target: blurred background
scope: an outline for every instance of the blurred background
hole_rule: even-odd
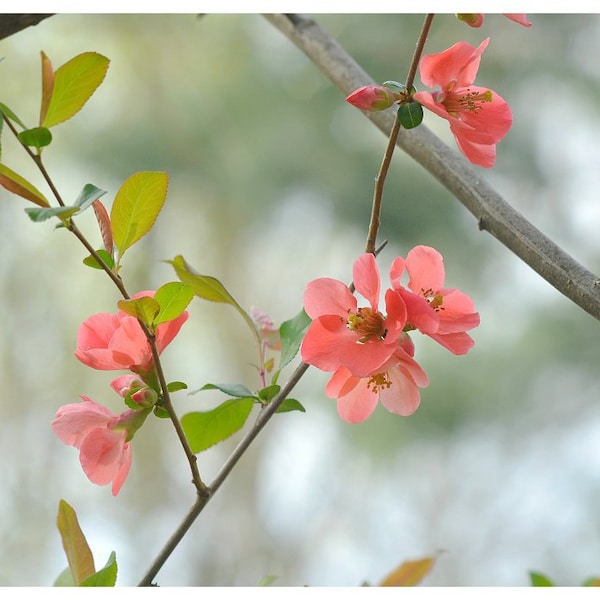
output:
[[[423,586],[526,586],[530,570],[542,572],[561,585],[577,585],[600,572],[600,408],[598,322],[566,299],[492,237],[478,230],[475,219],[417,164],[397,151],[386,183],[380,240],[390,241],[379,261],[385,278],[391,260],[418,244],[432,245],[446,257],[447,285],[467,291],[481,314],[481,326],[472,332],[476,345],[468,355],[458,358],[429,340],[416,337],[417,359],[431,377],[418,412],[405,419],[378,408],[370,420],[355,426],[341,421],[323,389],[329,375],[311,368],[293,393],[307,409],[273,418],[155,579],[162,586],[253,586],[266,575],[282,586],[352,586],[377,583],[401,562],[435,554],[438,560]],[[387,141],[284,36],[259,15],[124,15],[62,14],[0,41],[0,99],[32,127],[38,122],[42,49],[57,67],[81,52],[96,51],[112,59],[105,81],[80,114],[54,130],[54,142],[44,153],[47,168],[67,203],[89,182],[107,190],[107,206],[126,177],[139,170],[167,170],[170,180],[168,199],[153,231],[127,253],[122,274],[131,293],[177,279],[166,261],[181,253],[198,272],[219,278],[243,307],[259,306],[279,324],[300,311],[305,283],[322,275],[350,281],[352,262],[364,249],[374,180]],[[52,223],[33,224],[23,210],[29,203],[0,189],[0,356],[1,586],[49,586],[67,564],[55,523],[60,498],[74,506],[100,568],[115,549],[121,586],[136,585],[195,499],[186,462],[170,422],[151,418],[133,440],[133,468],[118,498],[85,479],[75,448],[64,446],[49,429],[58,407],[87,395],[117,412],[124,406],[108,385],[116,373],[92,371],[73,357],[78,325],[93,312],[115,312],[119,293],[102,273],[83,266],[84,247]],[[600,152],[600,19],[598,15],[532,15],[529,30],[498,15],[488,15],[481,29],[471,29],[450,15],[437,16],[425,52],[441,52],[460,38],[475,45],[491,36],[476,82],[498,91],[514,109],[514,127],[498,147],[497,167],[480,173],[519,211],[590,270],[600,273],[600,204],[598,199]],[[163,356],[168,379],[185,381],[193,391],[208,382],[238,382],[257,389],[253,338],[233,308],[193,300],[188,323]],[[323,15],[316,17],[377,81],[405,79],[422,15]],[[6,130],[2,138],[2,162],[47,192],[40,177]],[[201,473],[210,482],[239,439],[240,434],[198,456]],[[178,413],[211,408],[225,398],[217,392],[174,396]],[[77,223],[96,247],[101,242],[90,210]],[[427,114],[424,122],[454,147],[446,122]]]

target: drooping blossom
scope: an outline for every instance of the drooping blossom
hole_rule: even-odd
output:
[[[456,15],[456,17],[470,26],[474,28],[480,28],[484,21],[484,14],[480,13],[468,14],[461,13]],[[531,27],[532,23],[528,21],[526,14],[503,14],[504,16],[513,21],[526,27]]]
[[[433,248],[421,245],[413,248],[407,255],[405,260],[401,257],[395,258],[391,265],[390,274],[392,286],[404,300],[407,307],[407,323],[409,329],[418,329],[455,354],[465,354],[475,343],[466,331],[478,326],[480,322],[479,313],[475,311],[473,302],[469,296],[455,288],[444,288],[445,270],[442,255]],[[438,318],[438,327],[434,330],[427,328],[431,318],[431,310]],[[405,270],[409,275],[408,290],[400,283]],[[429,306],[430,311],[424,308],[424,301]],[[426,327],[421,326],[424,322]]]
[[[496,156],[496,145],[506,134],[512,125],[512,114],[508,103],[497,93],[487,88],[473,85],[479,66],[482,54],[489,42],[489,37],[476,48],[464,41],[458,42],[441,53],[422,56],[419,66],[422,82],[429,87],[442,89],[433,92],[421,91],[414,93],[413,98],[425,107],[449,122],[451,131],[461,152],[474,164],[487,168],[494,165]]]
[[[79,449],[80,462],[85,474],[93,483],[103,486],[112,482],[112,495],[118,494],[129,472],[132,459],[130,440],[141,425],[151,409],[139,410],[128,410],[119,415],[112,413],[109,409],[82,395],[83,403],[64,404],[57,412],[56,417],[51,423],[52,429],[62,442]]]
[[[153,358],[149,343],[137,319],[120,310],[118,313],[98,313],[91,316],[83,322],[78,331],[75,355],[83,364],[99,370],[129,370],[142,374],[148,373],[153,368]],[[162,323],[156,329],[156,345],[159,355],[177,334],[188,317],[187,310],[174,320]],[[132,297],[154,296],[154,291],[143,291]]]
[[[401,297],[390,288],[385,294],[386,316],[379,311],[380,277],[375,257],[367,252],[356,260],[353,267],[353,278],[356,289],[368,302],[370,306],[358,307],[357,299],[343,282],[329,278],[321,278],[308,283],[304,296],[304,309],[312,321],[301,345],[301,354],[303,361],[325,371],[335,371],[344,366],[355,377],[368,377],[385,363],[398,348],[398,339],[406,322],[406,308]]]
[[[357,108],[366,111],[377,111],[384,110],[392,106],[398,100],[399,96],[385,86],[379,85],[367,85],[354,90],[351,94],[347,96],[346,101]]]
[[[420,404],[420,394],[419,389],[427,386],[429,381],[425,372],[413,358],[414,348],[408,336],[405,332],[393,355],[371,375],[364,377],[356,377],[345,367],[340,367],[333,375],[327,384],[325,390],[328,397],[337,399],[337,410],[340,417],[349,423],[358,423],[367,419],[374,411],[379,400],[389,412],[403,416],[408,416],[414,413]]]

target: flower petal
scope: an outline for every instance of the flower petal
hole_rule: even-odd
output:
[[[56,418],[51,422],[51,426],[54,432],[63,443],[79,448],[83,440],[89,433],[92,430],[99,427],[105,427],[108,421],[115,416],[109,409],[97,403],[85,396],[80,397],[85,401],[82,403],[74,403],[61,406],[56,413]]]
[[[375,256],[370,253],[364,253],[354,262],[353,269],[353,279],[356,289],[370,304],[373,310],[377,311],[378,307],[380,291],[380,275]]]
[[[348,311],[355,309],[357,305],[357,301],[347,286],[340,281],[330,278],[321,278],[312,281],[307,284],[304,295],[304,308],[309,317],[314,319],[324,315],[339,315],[345,318],[348,314]]]
[[[408,252],[406,259],[406,265],[410,278],[408,286],[413,292],[418,294],[428,290],[436,292],[444,286],[445,272],[442,255],[438,251],[431,247],[421,245],[415,247]]]

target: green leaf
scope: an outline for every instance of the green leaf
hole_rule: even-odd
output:
[[[114,241],[118,247],[120,256],[130,247],[150,231],[165,201],[168,183],[168,177],[166,173],[160,172],[138,172],[128,177],[119,190],[112,205],[110,220]]]
[[[48,207],[49,203],[42,193],[38,191],[35,187],[19,175],[4,165],[0,164],[0,184],[9,191],[26,199],[42,207]]]
[[[417,102],[405,102],[400,105],[397,113],[400,124],[406,129],[411,129],[420,125],[423,120],[423,106]]]
[[[553,587],[554,583],[550,579],[544,575],[538,572],[530,571],[529,573],[531,585],[535,587]]]
[[[61,499],[59,503],[59,508],[57,518],[57,526],[62,539],[62,543],[69,565],[74,582],[78,585],[83,581],[95,573],[93,556],[83,533],[80,528],[76,514],[73,508],[65,501]]]
[[[298,401],[294,399],[290,398],[286,398],[277,409],[275,412],[277,413],[281,413],[295,411],[306,412],[306,411],[302,404]]]
[[[152,324],[156,316],[160,310],[160,306],[155,299],[147,296],[143,296],[135,299],[121,300],[117,303],[119,308],[124,312],[142,321],[147,327],[152,328]]]
[[[75,57],[57,69],[54,73],[50,99],[43,120],[39,125],[49,128],[57,125],[71,118],[79,112],[104,79],[109,65],[109,59],[95,52],[85,52]]]
[[[583,586],[586,587],[600,587],[600,577],[591,577],[584,581]]]
[[[181,418],[181,424],[190,445],[192,452],[197,453],[201,452],[226,439],[241,429],[249,416],[254,404],[254,397],[236,398],[227,400],[213,410],[206,412],[196,412],[188,413]]]
[[[63,222],[71,216],[79,211],[79,207],[69,206],[60,206],[56,207],[32,208],[26,208],[24,209],[32,221],[37,222],[42,222],[56,216],[60,217]]]
[[[78,207],[80,211],[83,211],[93,204],[94,202],[108,192],[99,188],[92,184],[88,183],[83,188],[79,194],[76,200],[74,205]]]
[[[215,302],[231,304],[237,307],[238,305],[236,301],[226,289],[216,278],[198,274],[192,269],[181,255],[177,255],[173,261],[166,261],[172,264],[178,276],[182,282],[191,286],[196,295],[203,299]]]
[[[264,403],[268,403],[278,394],[281,389],[279,385],[270,385],[258,391],[258,396]]]
[[[112,257],[106,250],[102,249],[95,250],[100,257],[105,263],[111,270],[114,266],[114,261]],[[97,269],[104,269],[96,260],[92,255],[87,256],[89,257],[84,258],[82,262],[87,266]]]
[[[54,587],[75,587],[75,583],[72,576],[70,568],[67,567],[59,574],[54,583]]]
[[[244,386],[240,384],[216,384],[208,383],[201,388],[190,393],[191,395],[195,394],[200,391],[215,389],[219,390],[230,396],[242,398],[245,397],[252,397],[253,393],[249,389]]]
[[[268,575],[264,575],[266,576],[261,577],[257,584],[257,587],[267,587],[272,585],[278,578],[278,576]]]
[[[306,332],[312,320],[303,309],[300,313],[291,319],[282,323],[279,330],[280,332],[281,346],[280,369],[287,365],[296,355]]]
[[[0,103],[0,112],[12,121],[16,122],[21,127],[24,129],[27,129],[27,127],[19,118],[9,107],[2,103]]]
[[[173,266],[179,279],[184,283],[190,285],[197,296],[203,299],[215,302],[230,304],[235,308],[245,321],[256,338],[257,341],[260,345],[260,336],[252,319],[236,301],[219,280],[211,276],[200,275],[192,269],[181,255],[177,255],[173,261],[165,261]]]
[[[49,129],[42,127],[35,127],[37,128],[28,129],[18,133],[18,138],[24,145],[37,148],[38,150],[43,147],[48,146],[52,141],[52,135]]]
[[[179,282],[170,282],[157,289],[154,298],[160,306],[160,310],[154,320],[155,326],[161,323],[170,321],[180,316],[185,310],[191,301],[194,295],[193,289],[189,285]]]
[[[80,587],[114,587],[116,583],[118,567],[117,565],[115,552],[113,551],[110,555],[106,565],[101,569],[80,583]]]
[[[164,407],[157,405],[156,405],[153,410],[154,414],[159,418],[161,418],[165,419],[170,418],[170,416],[168,412]]]
[[[175,381],[167,384],[167,389],[169,393],[173,393],[182,390],[186,389],[189,387],[183,382]]]

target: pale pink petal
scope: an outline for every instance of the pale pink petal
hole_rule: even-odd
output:
[[[135,317],[126,315],[121,317],[120,322],[120,326],[116,331],[109,345],[109,349],[112,353],[114,362],[121,365],[121,368],[129,369],[133,366],[139,365],[143,368],[148,368],[152,361],[152,356],[149,343],[138,321]]]
[[[435,249],[427,246],[419,245],[410,250],[406,258],[406,262],[407,268],[410,278],[408,286],[412,291],[418,294],[432,289],[435,292],[443,287],[445,276],[445,272],[442,255]]]
[[[337,397],[337,408],[339,416],[344,420],[351,423],[358,423],[364,421],[372,414],[376,407],[378,400],[378,394],[373,392],[367,385],[368,379],[363,379],[352,376],[347,370],[341,369],[333,375],[329,383],[326,387],[326,392],[329,397]]]
[[[406,306],[407,314],[407,323],[415,327],[421,332],[425,334],[435,333],[439,329],[440,321],[438,315],[425,298],[403,288],[395,290],[402,298]]]
[[[51,427],[60,440],[64,443],[78,448],[91,430],[100,427],[105,427],[109,420],[114,417],[113,413],[108,409],[102,405],[98,404],[86,396],[80,396],[85,402],[68,404],[60,407],[57,412],[56,417],[51,423]]]
[[[438,343],[456,355],[465,355],[474,345],[474,341],[467,333],[461,332],[456,333],[442,334],[433,334],[429,336]]]
[[[345,318],[348,314],[349,310],[354,310],[357,305],[357,301],[346,285],[337,280],[329,278],[321,278],[312,281],[307,284],[304,296],[304,309],[308,316],[314,319],[324,315],[339,315]]]
[[[132,452],[130,443],[125,443],[121,457],[121,461],[115,477],[114,477],[111,491],[113,496],[116,496],[119,492],[129,472],[132,461]]]
[[[356,289],[370,304],[373,310],[377,311],[378,307],[380,291],[380,276],[375,256],[370,253],[364,253],[354,262],[353,269],[353,281]]]
[[[401,366],[397,366],[388,371],[388,376],[392,385],[388,388],[382,388],[379,394],[379,398],[382,404],[389,412],[403,416],[408,416],[414,413],[420,404],[420,392],[415,382],[407,371]]]
[[[186,311],[177,318],[167,322],[161,323],[156,330],[156,344],[159,355],[161,354],[165,348],[169,345],[179,332],[184,323],[186,322],[190,314]]]
[[[77,338],[77,347],[74,353],[76,357],[84,364],[93,368],[101,370],[110,370],[122,368],[120,364],[116,363],[111,352],[108,350],[108,346],[115,332],[119,326],[119,319],[116,314],[104,313],[99,313],[91,316],[83,322],[78,331]]]
[[[123,461],[124,445],[127,431],[116,431],[105,428],[97,428],[88,433],[82,443],[80,449],[80,462],[87,477],[94,483],[98,485],[105,485],[113,481],[119,470]]]
[[[508,14],[504,13],[504,16],[513,21],[526,27],[531,27],[532,23],[528,21],[527,16],[526,14]]]
[[[407,308],[403,298],[395,290],[387,289],[385,296],[385,300],[387,316],[384,321],[384,326],[387,331],[385,339],[385,343],[389,344],[395,341],[402,331],[407,321]]]
[[[348,329],[344,321],[334,315],[326,315],[313,320],[302,342],[301,351],[302,360],[324,371],[335,371],[341,366],[345,366],[355,375],[361,377],[371,373],[385,362],[394,351],[395,345],[392,340],[375,340],[364,343],[358,343],[356,334]]]
[[[391,262],[390,273],[390,280],[393,288],[398,289],[402,287],[401,280],[406,268],[405,262],[402,257],[397,257]]]
[[[446,89],[450,86],[465,87],[472,84],[477,74],[482,54],[489,42],[489,37],[476,48],[463,41],[458,42],[451,47],[441,53],[426,55],[421,59],[419,67],[422,81],[428,87],[439,87]]]

